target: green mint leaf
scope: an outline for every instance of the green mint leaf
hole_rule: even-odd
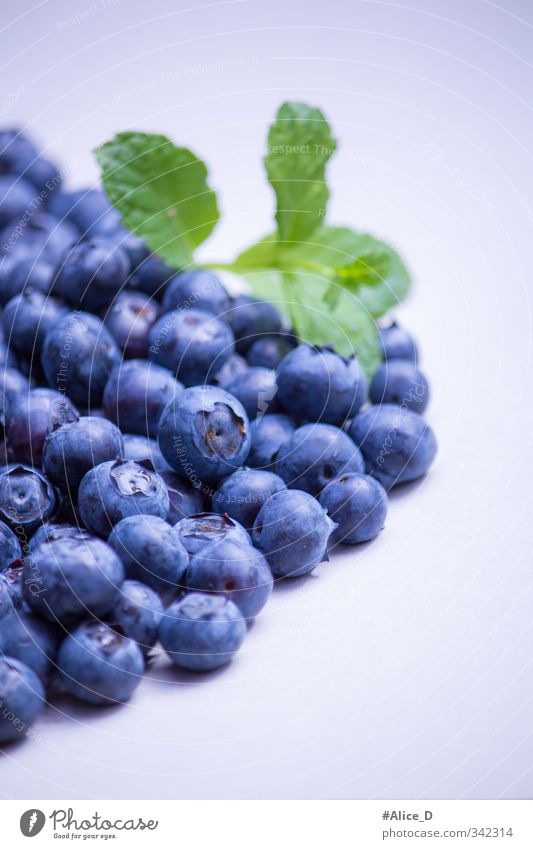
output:
[[[150,248],[175,267],[181,268],[191,264],[194,249],[210,235],[220,217],[215,194],[208,186],[206,165],[188,149],[175,146],[166,136],[134,132],[122,132],[95,150],[95,156],[101,168],[103,185],[114,206],[122,213],[124,224],[136,234],[143,237]]]
[[[304,270],[329,281],[325,296],[326,302],[331,308],[335,306],[342,290],[356,294],[360,302],[375,317],[381,316],[404,299],[410,287],[409,273],[399,255],[387,244],[366,233],[360,233],[349,228],[321,225],[305,243],[279,243],[276,234],[271,234],[239,255],[234,264],[234,269],[247,277],[256,292],[259,285],[253,271],[273,269],[284,271]]]
[[[232,268],[246,279],[255,294],[276,304],[288,317],[297,335],[306,342],[319,345],[332,344],[337,352],[344,356],[357,355],[368,377],[372,376],[381,361],[381,354],[375,321],[360,298],[341,286],[335,285],[335,303],[328,303],[327,295],[332,285],[330,277],[311,269],[289,267],[288,261],[283,270],[274,266],[274,262],[280,259],[280,251],[275,236],[271,236],[242,253]],[[282,252],[282,258],[286,259],[286,254]]]
[[[321,110],[302,103],[286,102],[279,109],[269,132],[265,162],[268,178],[272,185],[277,199],[276,219],[280,239],[285,242],[297,241],[308,237],[324,219],[329,193],[325,178],[326,165],[336,148],[336,142]]]

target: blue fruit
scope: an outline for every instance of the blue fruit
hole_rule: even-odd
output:
[[[7,303],[2,314],[2,320],[5,336],[14,352],[18,355],[29,359],[40,355],[41,350],[44,339],[49,330],[55,326],[60,319],[67,311],[64,305],[55,299],[35,290],[26,288],[22,294],[16,296]]]
[[[6,366],[0,366],[0,434],[4,437],[5,419],[9,403],[15,401],[21,394],[29,392],[29,385],[27,377],[16,369]]]
[[[23,540],[30,535],[53,515],[56,507],[56,497],[52,486],[45,476],[35,469],[15,464],[0,468],[0,519],[14,530]]]
[[[159,517],[148,515],[127,517],[117,523],[108,539],[109,544],[121,559],[128,578],[139,581],[160,593],[174,593],[184,583],[184,574],[189,561],[189,556],[182,542],[179,530],[171,526]]]
[[[221,515],[226,514],[230,516],[248,530],[252,529],[257,514],[265,501],[276,492],[286,488],[284,481],[277,475],[271,472],[247,468],[243,468],[235,472],[222,481],[212,499],[213,510]]]
[[[0,657],[0,703],[2,707],[0,714],[0,743],[4,744],[21,738],[43,710],[45,703],[45,695],[41,682],[34,672],[24,664],[12,657]]]
[[[139,434],[124,434],[123,441],[124,445],[123,450],[123,455],[124,459],[140,462],[148,460],[159,474],[171,471],[171,468],[163,456],[156,441]]]
[[[253,543],[266,557],[275,578],[296,577],[309,573],[321,562],[327,559],[327,546],[330,535],[336,526],[319,503],[308,493],[297,490],[282,490],[274,495],[263,505],[255,520],[252,536]]]
[[[141,650],[135,641],[115,631],[105,624],[94,621],[87,621],[78,626],[62,643],[58,655],[58,665],[61,680],[67,691],[81,700],[96,705],[103,705],[127,701],[140,683],[144,670],[144,658]]]
[[[117,365],[111,374],[104,390],[103,405],[106,416],[120,427],[122,431],[146,435],[151,438],[156,438],[161,413],[167,404],[183,389],[183,385],[176,380],[171,372],[146,360],[129,360]]]
[[[226,538],[209,544],[193,555],[186,573],[186,585],[190,591],[211,592],[225,595],[235,603],[245,619],[254,619],[266,604],[273,588],[273,577],[267,561],[261,552],[251,546]]]
[[[43,470],[51,482],[62,490],[75,497],[82,479],[91,468],[109,460],[114,460],[121,456],[123,451],[123,440],[121,432],[112,422],[96,417],[81,417],[78,421],[53,428],[46,437],[43,452]]]
[[[63,536],[45,540],[31,549],[24,561],[23,572],[24,597],[34,612],[48,620],[71,623],[91,614],[101,616],[108,612],[117,600],[120,587],[124,579],[124,569],[120,559],[112,548],[104,542],[81,531],[76,535]]]
[[[149,359],[175,373],[178,379],[187,386],[202,384],[214,376],[234,352],[234,337],[228,325],[208,312],[194,308],[183,310],[175,310],[162,316],[150,330],[148,355]]]
[[[250,366],[255,367],[262,367],[270,369],[275,369],[286,355],[295,347],[288,335],[279,335],[269,335],[261,337],[252,343],[247,352],[246,357]]]
[[[224,317],[229,307],[229,295],[217,276],[209,270],[199,269],[179,273],[170,280],[162,299],[162,307],[165,313],[175,309],[186,309],[193,308],[206,311],[216,316]]]
[[[152,470],[150,463],[124,460],[106,461],[92,469],[84,477],[79,488],[78,505],[81,518],[87,529],[98,536],[107,537],[114,526],[121,520],[129,516],[136,516],[143,514],[158,516],[165,519],[169,511],[169,499],[165,484],[156,472]]]
[[[201,490],[192,486],[175,472],[159,472],[166,485],[169,497],[170,505],[169,513],[166,520],[170,525],[174,525],[182,519],[202,512],[204,507],[203,496]]]
[[[117,210],[113,208],[107,196],[100,189],[81,189],[69,194],[69,205],[68,218],[77,228],[84,239],[92,237],[113,234],[120,225],[120,216]]]
[[[320,496],[319,502],[327,511],[332,520],[337,523],[337,528],[332,532],[331,543],[355,544],[369,541],[376,537],[384,525],[387,512],[387,496],[385,490],[377,480],[366,475],[354,473],[345,473],[336,478],[328,484]]]
[[[410,333],[399,326],[396,322],[392,322],[388,327],[384,327],[378,328],[379,336],[382,349],[385,360],[399,359],[408,359],[414,361],[418,359],[417,347],[414,339]]]
[[[146,585],[135,580],[125,580],[121,587],[119,598],[109,613],[108,618],[112,625],[127,637],[135,641],[141,648],[145,652],[154,646],[158,638],[159,627],[163,611],[163,605],[158,595]]]
[[[432,430],[419,415],[410,410],[394,405],[386,404],[363,411],[355,418],[350,428],[350,436],[360,448],[365,460],[367,472],[379,480],[386,489],[405,482],[412,481],[424,475],[428,470],[436,454],[437,448],[436,440]]]
[[[202,386],[186,389],[167,405],[160,418],[158,436],[159,445],[166,460],[176,472],[193,484],[203,480],[217,481],[239,468],[246,460],[250,447],[249,421],[242,404],[230,394],[218,387]]]
[[[271,369],[252,367],[234,376],[224,388],[242,403],[250,420],[268,413],[276,412],[279,408],[276,396],[277,390],[276,373]]]
[[[97,317],[84,312],[73,312],[66,315],[58,325],[47,333],[42,350],[41,363],[49,384],[67,393],[74,402],[86,408],[99,405],[102,400],[104,389],[113,367],[119,363],[121,358],[120,351],[108,330]]]
[[[55,669],[55,663],[60,640],[59,632],[48,622],[12,607],[10,613],[0,621],[0,654],[14,657],[33,670],[46,687]]]
[[[16,535],[3,521],[0,521],[0,570],[2,570],[14,561],[21,557],[21,549],[20,544]]]
[[[26,288],[47,294],[51,288],[55,268],[52,263],[33,257],[28,257],[24,254],[17,253],[13,256],[9,255],[0,258],[0,305],[5,305],[14,297],[21,294]]]
[[[56,264],[65,251],[69,249],[78,238],[78,231],[67,222],[60,222],[55,217],[43,212],[39,212],[32,215],[30,219],[25,221],[23,216],[7,225],[0,234],[0,246],[4,245],[7,252],[14,252],[38,262]]]
[[[411,360],[401,359],[392,359],[382,364],[375,373],[370,385],[370,399],[373,404],[393,404],[403,406],[420,414],[424,412],[429,401],[429,386],[425,377]]]
[[[149,332],[159,316],[159,307],[156,301],[143,293],[125,290],[119,293],[105,316],[104,322],[117,344],[122,350],[125,357],[144,358],[147,354]]]
[[[228,598],[211,594],[191,593],[179,601],[173,603],[164,613],[160,628],[160,641],[173,663],[180,667],[194,671],[208,671],[216,669],[230,662],[244,640],[246,633],[246,625],[237,606]]]
[[[15,175],[0,176],[0,227],[4,227],[13,221],[13,226],[24,214],[31,205],[36,193],[33,185],[28,181]]]
[[[5,433],[13,456],[18,460],[29,462],[37,466],[41,465],[43,448],[47,433],[55,426],[74,421],[78,418],[78,412],[70,400],[63,394],[51,389],[39,388],[23,392],[9,401],[5,419]]]
[[[275,464],[280,449],[292,436],[296,425],[284,414],[271,414],[253,420],[250,424],[250,430],[252,445],[247,460],[248,465],[254,468],[266,470],[275,468]]]
[[[240,545],[249,546],[251,542],[250,536],[240,524],[227,515],[220,515],[212,513],[201,513],[179,521],[176,526],[182,544],[191,555],[195,554],[207,545],[215,541],[230,540]]]
[[[25,610],[29,613],[29,609],[24,600],[23,591],[23,582],[22,578],[23,568],[21,560],[17,560],[4,568],[0,573],[0,579],[3,616],[13,610]]]
[[[155,254],[151,254],[136,268],[128,283],[130,287],[142,292],[151,297],[161,300],[168,283],[175,275],[175,269],[165,263],[160,257]]]
[[[306,425],[295,430],[290,439],[279,449],[275,470],[286,483],[289,488],[303,490],[313,495],[317,496],[332,479],[345,472],[364,472],[364,460],[358,448],[346,433],[334,426],[319,423]]]
[[[235,337],[237,352],[241,354],[246,352],[255,341],[262,336],[279,333],[282,328],[281,316],[274,304],[244,295],[234,297],[230,310],[226,316],[231,326]]]
[[[79,538],[80,534],[85,535],[90,538],[88,532],[78,526],[60,522],[47,522],[39,527],[32,536],[29,542],[29,547],[32,551],[43,542],[58,539],[65,537],[74,537]]]
[[[53,293],[64,300],[72,306],[91,311],[97,311],[107,308],[125,284],[130,270],[130,263],[125,252],[103,240],[94,238],[89,241],[80,242],[73,247],[60,259],[53,284]]]
[[[286,411],[297,419],[341,425],[358,411],[367,398],[368,388],[364,373],[357,360],[353,357],[349,358],[341,357],[328,348],[313,347],[302,344],[289,353],[281,362],[277,370],[278,400]]]
[[[235,376],[249,368],[247,361],[244,358],[237,354],[233,354],[217,372],[213,377],[211,382],[214,384],[224,388]]]

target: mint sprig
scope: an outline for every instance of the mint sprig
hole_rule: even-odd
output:
[[[188,265],[193,261],[194,250],[210,235],[220,217],[215,192],[208,187],[206,165],[186,148],[175,146],[166,136],[124,131],[94,151],[101,169],[103,185],[111,201],[121,211],[124,222],[135,234],[143,237],[151,249],[178,268]]]
[[[289,317],[298,336],[311,344],[332,344],[341,355],[357,354],[368,375],[374,373],[381,357],[375,320],[404,299],[410,287],[409,273],[397,252],[389,245],[371,235],[345,227],[328,226],[325,222],[329,192],[326,180],[326,166],[337,145],[322,111],[305,104],[291,102],[282,104],[269,131],[265,167],[276,196],[276,230],[240,253],[232,263],[202,263],[212,268],[230,270],[245,277],[255,295],[274,301]],[[104,187],[128,227],[146,240],[149,247],[177,269],[193,264],[195,248],[208,237],[219,219],[216,197],[207,180],[207,166],[188,149],[175,146],[166,136],[123,132],[96,150]]]

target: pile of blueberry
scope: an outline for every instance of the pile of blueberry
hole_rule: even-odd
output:
[[[59,171],[20,132],[0,132],[0,744],[21,737],[50,700],[64,690],[86,702],[99,705],[126,701],[136,689],[158,641],[174,664],[188,670],[213,670],[229,662],[245,638],[248,627],[268,601],[275,580],[306,575],[327,558],[328,547],[341,543],[353,545],[374,539],[385,523],[389,488],[424,476],[436,453],[435,435],[421,417],[428,401],[428,384],[417,366],[417,351],[411,335],[396,324],[379,329],[384,359],[369,385],[357,360],[299,342],[273,304],[242,295],[232,298],[210,270],[174,271],[122,226],[119,216],[100,190],[64,191]]]

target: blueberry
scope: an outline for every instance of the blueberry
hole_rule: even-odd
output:
[[[3,329],[10,346],[17,355],[30,359],[40,354],[44,339],[49,330],[53,328],[67,311],[65,306],[56,299],[48,296],[36,290],[25,288],[23,292],[12,299],[5,306],[2,316]]]
[[[240,295],[234,298],[227,318],[233,330],[236,342],[236,349],[239,354],[245,353],[255,340],[264,335],[276,334],[280,332],[282,328],[281,316],[274,304],[244,295]]]
[[[255,367],[262,367],[270,369],[275,369],[281,361],[295,346],[286,335],[268,335],[260,338],[253,342],[249,348],[246,355],[247,360],[250,366]]]
[[[160,257],[155,254],[151,254],[141,263],[136,268],[128,283],[129,286],[149,296],[160,300],[164,294],[167,284],[175,276],[175,270],[164,262]]]
[[[12,610],[25,610],[27,613],[30,610],[24,599],[23,590],[23,582],[22,578],[23,570],[22,561],[16,560],[0,572],[0,584],[2,588],[0,592],[3,598],[4,609],[4,615]]]
[[[244,358],[237,354],[233,354],[216,373],[212,379],[212,383],[225,389],[227,383],[229,383],[235,376],[249,368],[248,364]]]
[[[159,308],[156,302],[148,296],[140,292],[134,292],[125,290],[119,293],[106,315],[104,322],[117,344],[123,350],[125,357],[144,358],[147,353],[149,332],[159,316]]]
[[[173,472],[159,472],[166,485],[169,497],[170,505],[169,513],[166,520],[169,524],[174,525],[182,519],[202,512],[204,506],[202,493],[199,489],[192,486],[185,480],[181,478],[178,474]]]
[[[78,626],[61,644],[58,656],[58,665],[62,682],[67,691],[81,700],[92,704],[103,705],[127,701],[140,683],[144,670],[144,658],[141,650],[135,641],[118,633],[105,624],[94,621],[87,621]]]
[[[331,543],[355,544],[369,541],[376,537],[384,525],[387,512],[387,498],[385,490],[377,480],[366,475],[355,473],[345,473],[336,478],[326,486],[319,499],[321,505],[327,510],[330,517],[339,526],[332,532]]]
[[[425,377],[411,360],[401,359],[392,359],[381,365],[375,373],[370,385],[370,399],[374,405],[383,403],[401,405],[418,413],[423,413],[429,401],[429,386]]]
[[[295,430],[290,439],[279,450],[275,470],[286,483],[289,488],[303,490],[316,497],[332,479],[344,472],[364,472],[364,461],[360,451],[348,435],[338,428],[331,425],[318,423],[305,425]]]
[[[267,470],[274,469],[276,460],[281,447],[291,438],[295,428],[294,423],[284,414],[272,414],[253,420],[250,424],[250,429],[252,444],[247,461],[248,465],[254,468]]]
[[[135,580],[126,580],[122,585],[118,600],[107,616],[114,628],[118,628],[123,634],[136,642],[145,652],[154,646],[158,638],[159,627],[163,612],[163,605],[158,595],[148,586]]]
[[[140,266],[151,254],[146,242],[140,237],[133,234],[121,225],[114,229],[112,228],[104,233],[103,237],[108,244],[119,248],[127,256],[130,270],[131,273]]]
[[[43,710],[45,702],[44,690],[38,677],[29,667],[14,658],[8,657],[0,657],[0,703],[2,707],[0,714],[0,745],[21,738]]]
[[[75,538],[79,538],[80,534],[89,538],[90,536],[85,530],[75,525],[59,522],[47,522],[39,527],[32,536],[29,542],[29,547],[32,551],[43,542],[54,540],[66,537]]]
[[[20,544],[16,535],[3,521],[0,521],[0,570],[2,570],[14,561],[20,558],[22,554]]]
[[[16,369],[9,367],[0,367],[0,433],[4,435],[5,418],[7,413],[7,409],[10,402],[16,401],[17,397],[21,395],[29,393],[29,385],[27,377]]]
[[[20,219],[31,205],[35,195],[35,189],[32,184],[28,181],[15,175],[7,175],[5,176],[0,176],[0,227],[4,227]]]
[[[29,258],[16,254],[12,256],[6,256],[0,259],[0,304],[5,305],[14,297],[21,294],[27,288],[47,294],[52,284],[55,267],[50,263],[40,259]]]
[[[270,596],[273,586],[273,577],[267,561],[261,552],[249,545],[244,545],[231,539],[225,538],[202,547],[200,551],[193,555],[186,573],[186,585],[190,591],[212,592],[225,595],[235,603],[245,619],[254,619],[264,607]]]
[[[139,462],[148,460],[159,474],[171,471],[171,468],[163,456],[156,441],[149,438],[143,435],[135,434],[124,434],[123,441],[123,457],[127,460],[133,460]]]
[[[212,513],[202,513],[184,519],[178,522],[176,526],[182,544],[191,555],[198,553],[201,549],[215,541],[233,541],[240,545],[247,547],[251,545],[250,536],[240,524],[227,515],[220,515]]]
[[[220,514],[226,514],[230,516],[248,530],[252,528],[257,514],[265,501],[276,492],[286,488],[283,480],[277,475],[271,472],[247,468],[242,468],[223,480],[213,497],[213,510]]]
[[[34,188],[42,193],[43,200],[47,200],[49,194],[59,189],[62,180],[59,170],[53,162],[42,156],[31,147],[25,145],[15,145],[15,151],[13,144],[8,150],[11,154],[11,163],[10,172],[19,175],[33,184]]]
[[[112,372],[106,385],[103,398],[103,405],[106,416],[120,427],[123,431],[145,435],[151,438],[156,438],[161,413],[167,404],[183,389],[183,385],[176,381],[171,372],[146,360],[129,360],[117,365]]]
[[[194,484],[202,480],[217,481],[239,468],[246,460],[250,447],[249,423],[245,410],[239,401],[224,390],[210,386],[201,386],[187,389],[178,394],[165,408],[160,418],[158,434],[159,445],[166,460],[180,475]]]
[[[55,217],[43,212],[32,214],[30,219],[26,221],[22,218],[7,225],[0,234],[0,243],[28,258],[32,258],[35,262],[56,263],[63,254],[74,244],[78,237],[78,231],[67,222],[60,222]]]
[[[208,671],[216,669],[230,662],[244,640],[246,633],[246,625],[237,606],[228,598],[211,594],[191,593],[179,601],[173,603],[164,613],[160,628],[160,641],[171,660],[178,666],[193,671]]]
[[[169,511],[169,497],[164,482],[151,468],[151,463],[122,460],[104,462],[87,472],[79,487],[78,500],[79,511],[84,524],[89,531],[100,536],[107,536],[112,529],[121,519],[142,514],[154,515],[165,519]]]
[[[53,285],[53,293],[68,302],[71,306],[93,311],[97,311],[109,307],[115,297],[125,284],[130,270],[129,260],[125,252],[101,239],[91,239],[90,241],[80,242],[72,248],[60,259]]]
[[[51,623],[38,618],[30,613],[26,613],[12,608],[11,612],[0,622],[0,654],[13,657],[20,661],[33,670],[46,687],[54,671],[60,639],[59,634]]]
[[[33,143],[21,129],[6,129],[0,131],[0,174],[11,174],[17,172],[17,165],[24,159],[36,158],[39,154],[39,152]]]
[[[113,234],[120,225],[120,215],[112,206],[106,195],[100,189],[83,189],[70,193],[70,207],[67,218],[77,227],[83,238],[87,239],[94,236]]]
[[[380,342],[385,360],[402,359],[407,359],[415,362],[418,358],[417,346],[414,339],[410,333],[399,326],[396,322],[392,322],[388,327],[384,327],[378,328]]]
[[[49,620],[64,623],[75,622],[88,615],[102,616],[112,607],[118,597],[120,587],[124,579],[124,568],[119,558],[112,548],[104,542],[81,531],[76,535],[62,536],[48,539],[33,547],[24,561],[23,570],[24,598],[35,613]]]
[[[171,370],[187,387],[204,383],[219,370],[234,352],[234,341],[232,332],[226,323],[206,311],[192,308],[184,310],[176,310],[162,316],[150,330],[148,356],[153,362]]]
[[[296,577],[309,573],[321,562],[327,558],[327,546],[330,535],[336,526],[331,520],[321,505],[308,493],[297,490],[282,490],[266,501],[256,517],[252,535],[253,543],[266,557],[275,578]]]
[[[49,384],[67,392],[75,403],[87,408],[101,403],[104,389],[112,369],[121,360],[120,352],[110,333],[97,317],[84,312],[73,312],[67,314],[57,326],[48,332],[44,342],[41,359],[43,369]]]
[[[271,369],[252,367],[236,375],[225,386],[226,391],[235,396],[243,405],[250,420],[268,413],[272,413],[278,410],[277,397],[276,372]]]
[[[160,593],[173,593],[183,582],[184,574],[189,561],[189,556],[183,545],[179,530],[171,526],[158,517],[149,515],[137,515],[123,519],[116,524],[108,539],[109,544],[121,559],[128,578],[139,581]]]
[[[56,498],[53,488],[48,480],[35,469],[14,464],[0,468],[0,519],[11,527],[22,538],[33,533],[36,529],[53,515],[56,505]]]
[[[355,414],[366,400],[368,392],[367,381],[359,364],[355,358],[343,358],[327,348],[312,347],[302,344],[289,353],[281,362],[277,370],[278,400],[287,412],[298,419],[340,425]]]
[[[26,461],[38,466],[41,464],[43,447],[47,433],[56,425],[75,421],[78,416],[78,412],[69,399],[61,393],[50,389],[38,388],[30,391],[23,392],[16,398],[8,403],[8,407],[5,419],[5,434],[12,452],[17,460]]]
[[[183,309],[194,308],[208,312],[218,316],[224,317],[229,307],[229,295],[217,276],[209,270],[200,269],[178,273],[169,282],[162,300],[162,306],[165,313],[175,309]]]
[[[436,454],[437,448],[436,440],[432,430],[417,413],[405,408],[387,404],[376,407],[372,407],[357,415],[350,428],[350,434],[354,441],[360,448],[365,460],[367,472],[377,478],[387,490],[398,484],[414,480],[424,475],[429,468]]]
[[[121,432],[112,422],[96,417],[81,417],[75,422],[54,427],[47,435],[43,451],[43,470],[53,484],[68,493],[71,497],[75,497],[82,479],[91,468],[109,460],[114,460],[122,455],[123,441]]]

